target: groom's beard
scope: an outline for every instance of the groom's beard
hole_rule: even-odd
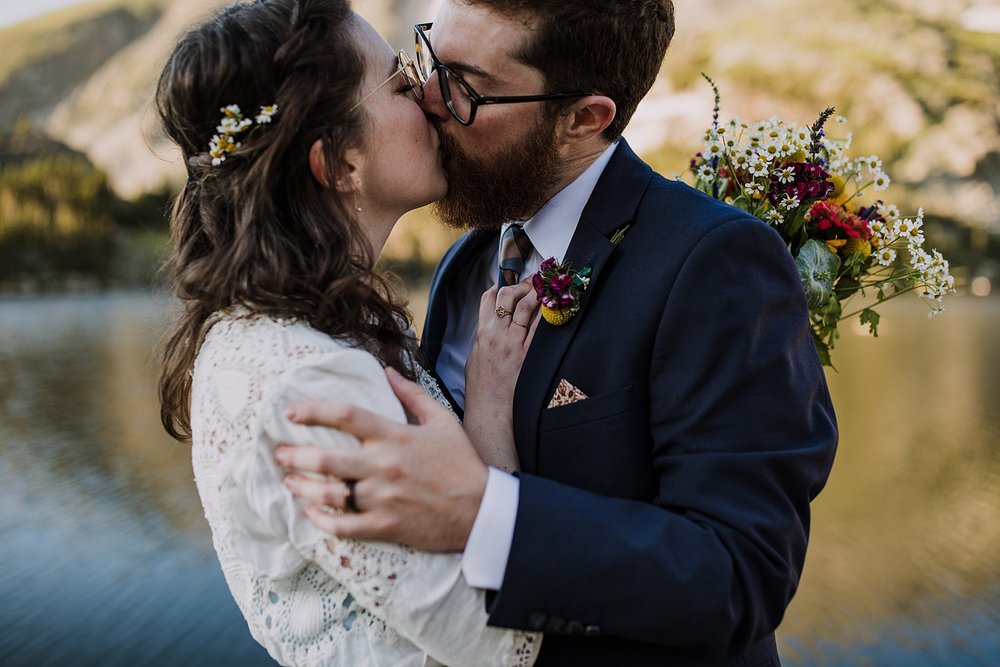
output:
[[[552,194],[552,189],[558,181],[562,162],[555,141],[555,124],[543,122],[520,143],[488,158],[466,154],[447,133],[439,132],[449,184],[448,194],[434,205],[435,212],[445,225],[461,229],[499,229],[503,223],[512,220],[526,220],[535,214]]]

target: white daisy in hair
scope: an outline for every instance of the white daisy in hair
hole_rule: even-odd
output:
[[[254,119],[257,124],[267,124],[271,123],[273,116],[278,112],[278,106],[274,103],[273,105],[261,106],[259,113]]]

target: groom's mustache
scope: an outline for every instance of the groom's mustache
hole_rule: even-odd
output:
[[[458,146],[454,138],[445,132],[440,122],[436,120],[431,120],[432,124],[437,132],[439,140],[439,149],[443,155],[442,163],[447,174],[449,170],[449,165],[454,163],[453,157],[458,156],[460,157],[464,155],[463,151]]]

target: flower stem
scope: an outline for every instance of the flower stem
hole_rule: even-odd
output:
[[[905,289],[895,292],[891,295],[887,296],[874,306],[869,306],[865,308],[862,308],[840,317],[839,321],[845,320],[859,314],[868,308],[874,307],[894,298],[898,296],[917,289],[921,285],[914,285]]]

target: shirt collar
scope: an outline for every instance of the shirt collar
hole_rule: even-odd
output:
[[[536,214],[524,223],[524,230],[530,239],[535,250],[543,260],[554,256],[559,261],[563,260],[583,211],[597,183],[618,145],[616,140],[583,172],[573,181],[548,200]],[[513,223],[504,223],[503,232]]]

